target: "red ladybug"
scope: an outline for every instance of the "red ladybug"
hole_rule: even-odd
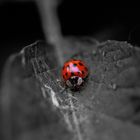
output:
[[[61,72],[62,74],[63,79],[67,87],[71,88],[70,89],[75,91],[80,90],[80,89],[84,83],[88,76],[89,72],[87,67],[83,61],[81,60],[72,59],[64,63],[64,65]]]

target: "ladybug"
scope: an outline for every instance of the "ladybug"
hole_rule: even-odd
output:
[[[89,73],[88,69],[86,65],[82,60],[70,59],[69,61],[65,62],[61,72],[63,80],[66,86],[67,87],[74,91],[76,91],[80,90],[87,78]]]

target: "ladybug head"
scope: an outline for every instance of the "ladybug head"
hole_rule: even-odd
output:
[[[80,89],[83,84],[84,80],[83,82],[83,78],[77,76],[73,76],[71,77],[66,81],[66,85],[72,90],[76,91]]]

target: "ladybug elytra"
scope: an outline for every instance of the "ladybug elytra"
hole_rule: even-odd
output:
[[[84,83],[88,76],[89,71],[88,70],[87,65],[86,67],[85,63],[81,60],[72,59],[64,63],[64,65],[61,72],[62,74],[63,79],[67,87],[71,88],[70,89],[75,91],[80,90],[80,89]]]

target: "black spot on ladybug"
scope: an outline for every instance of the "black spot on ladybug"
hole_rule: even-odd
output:
[[[65,74],[67,78],[68,74],[68,73]]]
[[[83,64],[81,62],[77,63],[81,66],[83,66]]]
[[[63,71],[65,68],[65,66],[63,66]]]
[[[77,73],[80,74],[80,72]]]
[[[78,65],[74,63],[73,66],[76,67]]]
[[[71,72],[71,76],[74,76],[74,72]]]
[[[85,67],[85,71],[88,71],[87,67]]]
[[[67,66],[68,70],[70,67],[68,64]]]
[[[83,74],[86,72],[82,71],[82,75]]]

